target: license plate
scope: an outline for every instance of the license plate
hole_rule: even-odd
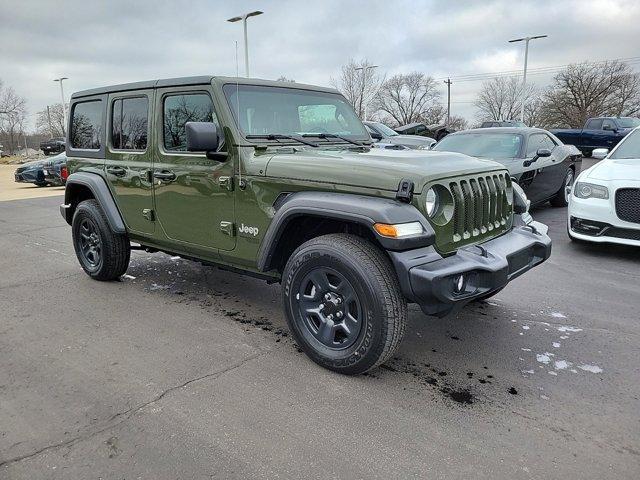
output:
[[[45,176],[49,174],[47,170],[43,170],[43,173]]]

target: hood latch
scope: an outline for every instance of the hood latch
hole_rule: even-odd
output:
[[[414,190],[414,184],[412,180],[406,179],[402,179],[399,184],[398,189],[396,195],[396,199],[402,202],[409,203],[412,201],[413,194]]]

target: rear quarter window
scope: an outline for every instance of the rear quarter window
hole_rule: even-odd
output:
[[[91,150],[100,150],[104,131],[104,124],[102,100],[93,100],[91,101],[76,103],[73,108],[70,134],[71,146],[76,149]]]

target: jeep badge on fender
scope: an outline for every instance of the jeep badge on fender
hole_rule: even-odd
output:
[[[146,248],[229,267],[282,284],[283,308],[294,339],[315,363],[344,374],[360,374],[389,360],[401,342],[407,323],[407,302],[417,303],[425,314],[443,316],[460,309],[469,302],[493,296],[511,280],[548,259],[552,248],[545,226],[533,221],[527,210],[528,201],[502,165],[455,153],[421,150],[392,150],[372,148],[372,139],[346,99],[334,89],[254,79],[204,76],[102,87],[73,94],[66,143],[69,172],[61,213],[71,228],[77,258],[87,274],[97,280],[115,280],[127,271],[132,241]]]

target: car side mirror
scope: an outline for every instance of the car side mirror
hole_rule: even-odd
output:
[[[211,122],[186,122],[185,127],[186,133],[187,151],[194,152],[216,152],[219,145],[219,136],[217,126]]]
[[[540,148],[542,149],[538,149],[536,153],[536,157],[539,158],[550,157],[552,153],[551,150],[544,148]]]
[[[604,125],[603,125],[602,129],[608,131],[616,130],[610,125],[608,124]]]
[[[377,141],[381,141],[383,137],[382,136],[380,133],[375,132],[371,132],[370,135],[371,136],[373,140]]]
[[[592,151],[592,158],[594,158],[600,160],[604,159],[608,154],[609,150],[605,148],[597,148]]]

